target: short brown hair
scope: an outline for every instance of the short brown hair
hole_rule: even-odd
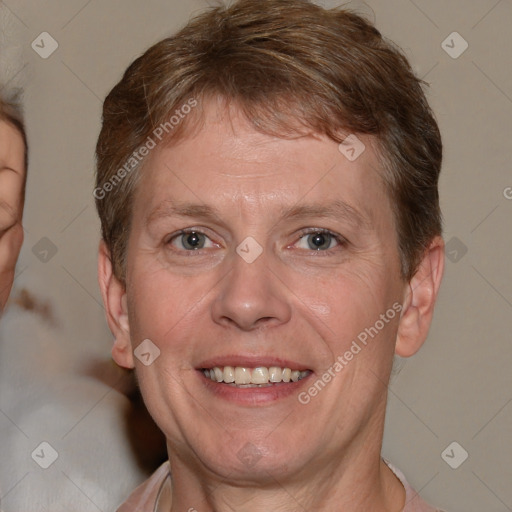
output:
[[[127,160],[176,109],[193,99],[200,102],[216,97],[236,104],[256,129],[265,133],[286,137],[303,132],[323,134],[340,143],[349,133],[374,135],[382,158],[383,177],[393,208],[399,243],[402,277],[408,280],[412,277],[425,250],[434,237],[441,233],[441,217],[437,187],[442,157],[442,146],[439,130],[422,88],[423,82],[416,77],[403,53],[384,38],[372,24],[359,15],[342,8],[328,10],[304,0],[239,0],[232,5],[214,7],[193,19],[178,33],[155,44],[129,66],[121,80],[108,95],[103,105],[103,123],[97,144],[97,188],[113,180]],[[124,283],[126,250],[131,220],[131,209],[137,176],[136,171],[116,181],[113,193],[107,198],[95,196],[102,227],[102,235],[111,253],[115,275]],[[184,135],[184,130],[199,114],[194,113],[165,136],[166,142]]]

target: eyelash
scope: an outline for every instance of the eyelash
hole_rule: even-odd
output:
[[[346,246],[347,240],[339,234],[324,228],[307,228],[300,231],[299,234],[298,241],[310,234],[329,235],[339,244],[336,247],[322,251],[310,249],[309,252],[319,255],[321,254],[327,256],[337,248],[340,248]],[[197,233],[205,236],[209,238],[205,232],[199,229],[191,228],[186,228],[170,236],[164,244],[170,246],[173,241],[179,237],[193,233]],[[187,253],[191,255],[199,253],[203,250],[199,249],[200,250],[178,250],[181,252]],[[295,245],[298,242],[296,242],[291,245]]]

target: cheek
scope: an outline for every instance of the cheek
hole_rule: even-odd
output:
[[[320,317],[335,324],[341,321],[345,322],[348,318],[362,316],[380,307],[385,301],[385,295],[384,291],[389,284],[384,282],[383,272],[373,265],[363,265],[359,264],[356,266],[345,266],[335,271],[314,275],[293,276],[294,281],[288,283],[290,288],[303,303],[308,305],[309,309]]]
[[[395,315],[382,326],[379,318],[395,304],[398,294],[394,292],[386,275],[377,268],[360,269],[356,271],[333,272],[329,278],[302,278],[300,284],[296,283],[293,289],[295,295],[298,299],[297,304],[302,313],[315,328],[315,330],[324,341],[326,351],[330,354],[327,359],[330,363],[332,358],[345,353],[350,347],[353,341],[359,339],[366,341],[393,335],[393,331],[396,327]],[[368,351],[368,355],[379,349],[382,344],[377,344]],[[372,327],[377,323],[377,335]]]
[[[206,275],[195,277],[184,277],[171,274],[166,270],[161,268],[153,271],[147,266],[141,264],[137,267],[146,269],[138,273],[132,272],[129,292],[130,296],[130,330],[132,342],[134,349],[142,340],[149,339],[161,350],[162,359],[170,358],[173,365],[183,358],[175,356],[181,353],[185,358],[191,348],[186,341],[192,336],[197,335],[197,330],[203,326],[208,317],[205,313],[205,306],[210,299],[215,287],[215,280],[210,281]]]
[[[161,349],[167,333],[172,330],[172,326],[176,323],[181,313],[180,309],[184,305],[177,300],[176,295],[171,287],[166,287],[162,280],[154,279],[146,273],[142,275],[132,277],[129,290],[130,332],[134,347],[144,339],[149,339]]]

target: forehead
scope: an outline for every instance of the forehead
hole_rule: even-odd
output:
[[[388,199],[384,189],[378,157],[372,137],[358,136],[365,149],[355,161],[350,161],[334,141],[325,136],[309,134],[283,138],[258,131],[235,107],[227,112],[214,103],[203,106],[203,118],[198,129],[173,145],[159,146],[150,154],[143,167],[135,202],[150,216],[159,208],[163,211],[174,202],[208,205],[214,203],[221,207],[235,203],[255,213],[258,208],[279,208],[296,206],[301,203],[318,205],[343,201],[351,208],[367,219],[382,217],[382,207],[391,216]]]

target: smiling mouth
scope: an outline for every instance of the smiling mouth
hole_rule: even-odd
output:
[[[204,376],[214,382],[242,388],[259,387],[267,387],[284,383],[297,382],[311,374],[311,370],[292,370],[289,368],[273,367],[257,367],[253,368],[247,367],[235,367],[231,366],[217,367],[200,369]]]

